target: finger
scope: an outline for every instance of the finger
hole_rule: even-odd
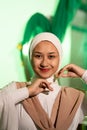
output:
[[[65,78],[70,77],[74,78],[78,77],[78,75],[72,72],[66,72],[68,73],[63,73],[59,76]]]
[[[62,70],[58,70],[60,71],[56,74],[55,75],[56,78],[58,78],[67,73],[67,70],[65,69],[60,69]]]
[[[49,84],[47,88],[51,91],[53,91],[53,89]]]
[[[48,90],[52,91],[53,89],[50,85],[51,83],[46,82],[42,82],[41,84],[40,82],[40,86],[45,90],[48,91]]]
[[[47,96],[49,93],[49,91],[53,91],[53,89],[49,84],[45,86],[47,87],[45,88],[44,88],[42,93],[46,94]]]

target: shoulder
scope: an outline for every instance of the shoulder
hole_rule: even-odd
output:
[[[70,87],[64,87],[60,90],[64,92],[63,93],[71,98],[76,98],[80,97],[83,98],[85,94],[83,91]]]
[[[16,83],[17,82],[13,81],[9,83],[0,89],[0,92],[6,93],[11,92],[15,90],[16,90]]]

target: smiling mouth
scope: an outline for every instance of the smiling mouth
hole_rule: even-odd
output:
[[[47,72],[51,69],[47,68],[40,68],[40,71],[43,72]]]

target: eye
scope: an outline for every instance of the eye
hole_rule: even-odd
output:
[[[43,57],[39,54],[35,54],[34,57],[36,58],[40,58]]]
[[[55,55],[49,55],[48,58],[50,59],[54,59],[55,57]]]

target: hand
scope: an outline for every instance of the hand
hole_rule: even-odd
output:
[[[65,66],[56,74],[56,78],[61,77],[65,77],[63,78],[70,77],[74,78],[78,77],[82,77],[82,76],[85,71],[86,70],[74,64],[69,64]]]
[[[28,88],[29,89],[29,95],[31,97],[36,95],[42,92],[45,92],[49,90],[49,91],[53,91],[53,88],[50,86],[51,83],[48,82],[47,80],[44,79],[37,79]],[[49,89],[47,90],[47,89]]]

